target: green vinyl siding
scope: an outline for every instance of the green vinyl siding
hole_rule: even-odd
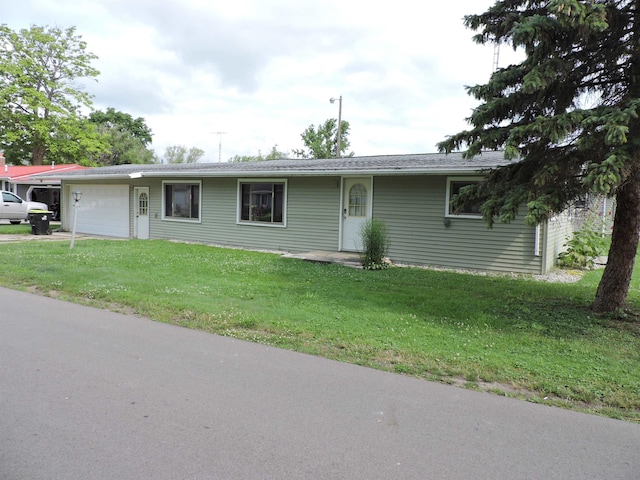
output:
[[[392,176],[394,177],[375,177],[373,216],[386,221],[390,234],[389,257],[396,263],[417,264],[453,268],[532,273],[541,273],[541,257],[535,255],[535,228],[526,226],[521,216],[510,224],[496,223],[491,230],[482,219],[449,217],[445,223],[446,204],[446,176]]]
[[[256,249],[295,252],[314,250],[336,250],[338,245],[338,237],[340,198],[339,181],[335,178],[325,177],[317,178],[287,178],[286,201],[286,226],[254,223],[238,223],[238,180],[234,178],[203,178],[202,185],[201,221],[198,225],[177,221],[164,221],[151,215],[151,238],[173,239]],[[162,193],[159,180],[151,190],[150,199],[159,211],[161,206]]]
[[[545,273],[555,265],[559,254],[566,249],[565,244],[573,235],[573,230],[571,220],[567,211],[554,217],[547,222],[546,227],[546,231],[544,251],[544,265]]]

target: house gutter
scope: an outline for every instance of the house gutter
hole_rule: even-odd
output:
[[[314,176],[349,176],[404,175],[427,174],[481,174],[483,169],[433,169],[429,170],[415,169],[389,169],[367,170],[356,170],[329,170],[299,171],[285,170],[263,171],[248,171],[216,172],[213,174],[206,172],[191,172],[187,173],[183,172],[168,173],[152,172],[147,173],[141,172],[139,177],[154,178],[158,178],[170,176],[193,177],[256,177],[299,176],[303,177]]]
[[[126,174],[107,174],[55,175],[57,179],[68,181],[98,180],[135,179],[144,178],[193,177],[200,178],[204,177],[211,178],[246,177],[280,177],[284,176],[291,177],[330,176],[353,176],[374,175],[397,176],[421,174],[457,175],[462,174],[482,174],[482,171],[493,167],[478,167],[471,169],[453,169],[449,168],[437,169],[387,169],[365,170],[352,169],[348,170],[311,170],[307,171],[285,170],[254,171],[248,170],[218,171],[214,172],[202,171],[190,171],[134,172]]]

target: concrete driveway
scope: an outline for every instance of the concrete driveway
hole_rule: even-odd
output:
[[[0,288],[0,476],[3,480],[74,479],[581,479],[637,479],[640,471],[640,425],[592,416],[438,384],[231,339],[24,293]]]
[[[29,233],[27,234],[0,234],[0,243],[9,242],[39,241],[70,241],[72,236],[71,232],[54,230],[51,235],[33,235]],[[86,238],[98,238],[83,234],[77,233],[75,237],[78,240]]]

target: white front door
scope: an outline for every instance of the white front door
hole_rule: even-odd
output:
[[[149,239],[149,187],[137,187],[134,189],[135,201],[135,237],[139,239]]]
[[[362,247],[360,239],[360,231],[361,227],[366,220],[371,217],[372,209],[371,200],[372,181],[370,177],[360,177],[356,178],[344,178],[343,183],[342,208],[342,225],[341,250],[346,251],[362,251]]]

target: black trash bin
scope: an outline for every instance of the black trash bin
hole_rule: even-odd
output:
[[[50,221],[52,214],[52,212],[44,210],[30,210],[29,213],[29,218],[33,236],[34,235],[51,235],[52,232],[50,228]]]

